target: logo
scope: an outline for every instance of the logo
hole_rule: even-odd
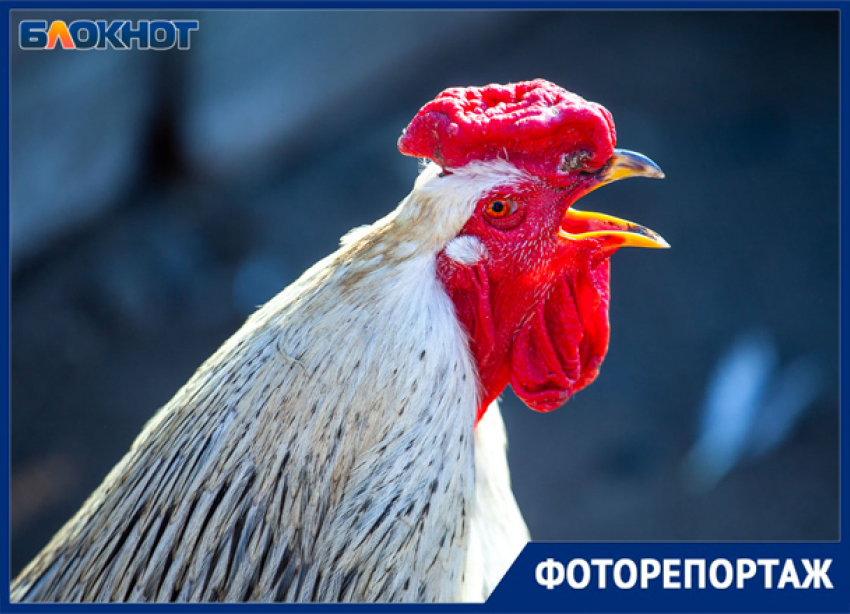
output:
[[[67,24],[63,21],[54,21],[48,26],[48,21],[32,20],[22,20],[19,27],[19,47],[24,50],[37,50],[61,48],[86,50],[107,48],[127,50],[135,47],[140,50],[167,50],[176,47],[182,51],[190,48],[191,32],[199,30],[199,22],[195,20],[138,20],[136,27],[130,20],[119,20],[108,22],[101,20],[96,21],[78,20]]]

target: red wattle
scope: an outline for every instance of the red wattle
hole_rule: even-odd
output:
[[[548,294],[541,300],[522,306],[510,301],[491,284],[484,264],[466,266],[455,263],[443,255],[438,260],[438,272],[455,307],[456,313],[468,337],[470,349],[478,369],[481,398],[476,417],[476,425],[491,402],[500,395],[508,383],[528,406],[538,411],[550,411],[562,405],[576,392],[592,382],[596,377],[608,347],[608,294],[609,264],[607,257],[591,268],[566,271],[554,280]]]
[[[576,274],[566,273],[556,280],[547,298],[534,306],[534,312],[527,325],[520,330],[512,346],[511,363],[511,385],[515,393],[530,407],[538,411],[551,411],[564,404],[572,395],[592,382],[597,376],[608,347],[609,332],[608,309],[608,260],[604,259],[593,269]]]
[[[550,411],[560,406],[570,397],[574,383],[580,378],[581,364],[579,348],[583,337],[580,320],[565,276],[555,281],[549,297],[533,306],[533,314],[527,325],[520,329],[512,346],[511,359],[511,384],[514,391],[533,409],[540,411]]]

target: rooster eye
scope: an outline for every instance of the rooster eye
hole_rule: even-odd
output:
[[[521,207],[521,203],[515,200],[502,198],[498,198],[489,202],[484,209],[485,219],[490,225],[502,230],[508,230],[517,226],[524,218],[524,208]]]
[[[504,199],[498,199],[490,202],[485,209],[485,213],[490,217],[496,219],[502,219],[511,215],[517,211],[518,205],[516,201]]]

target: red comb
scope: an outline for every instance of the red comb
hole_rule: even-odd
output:
[[[482,87],[448,88],[423,107],[411,122],[398,141],[399,150],[406,155],[431,159],[445,169],[458,168],[474,160],[506,159],[536,175],[554,182],[566,180],[569,172],[578,169],[593,170],[605,164],[612,154],[616,139],[613,121],[607,109],[542,79],[502,85],[493,84]]]

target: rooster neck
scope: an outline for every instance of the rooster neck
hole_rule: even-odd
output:
[[[404,258],[382,249],[374,234],[390,231],[379,224],[307,271],[301,278],[252,316],[150,421],[127,454],[79,512],[14,584],[15,599],[39,600],[318,601],[454,601],[461,597],[474,494],[473,423],[477,397],[475,372],[460,325],[434,271],[435,258],[422,248]]]
[[[294,412],[276,410],[272,404],[264,424],[274,424],[267,438],[280,442],[299,434],[288,446],[302,451],[291,458],[313,459],[287,469],[298,482],[311,485],[306,508],[314,511],[299,525],[303,550],[316,558],[310,563],[328,576],[352,577],[346,587],[335,587],[347,599],[453,600],[458,597],[468,535],[468,516],[474,489],[472,430],[477,398],[475,370],[452,305],[435,273],[435,254],[401,235],[394,236],[395,221],[388,220],[354,238],[257,315],[257,329],[271,335],[280,354],[298,362],[285,367],[294,380],[288,388],[295,397],[284,401],[284,407],[311,408]],[[390,557],[394,563],[391,571],[385,565]],[[328,580],[323,590],[335,590]]]
[[[473,429],[479,396],[477,372],[461,324],[436,271],[437,255],[459,231],[471,209],[478,187],[445,202],[452,190],[428,187],[438,177],[433,168],[424,171],[413,193],[393,213],[370,227],[348,234],[339,250],[318,263],[251,317],[148,423],[131,449],[84,506],[14,583],[15,600],[340,601],[454,601],[465,595],[485,595],[465,569],[473,525],[480,512],[476,499]],[[476,553],[484,549],[480,536],[487,533],[479,523]],[[505,470],[498,492],[510,492]],[[493,479],[480,482],[489,493]]]

